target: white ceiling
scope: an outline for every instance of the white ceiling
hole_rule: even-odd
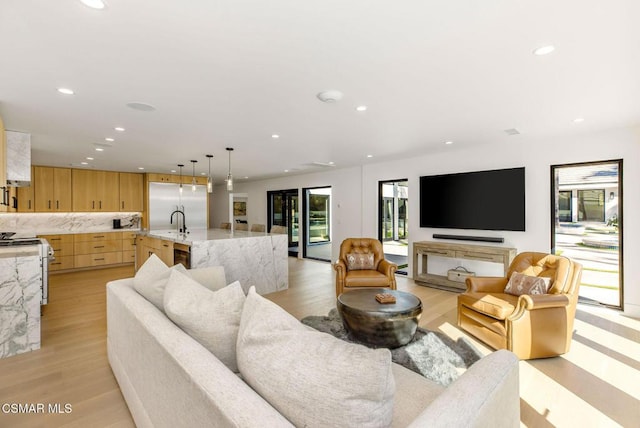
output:
[[[341,167],[502,141],[519,145],[538,139],[640,124],[640,3],[636,0],[403,0],[393,1],[363,0],[107,0],[107,9],[96,11],[76,1],[1,0],[0,5],[0,111],[7,129],[32,133],[33,164],[76,167],[90,156],[89,168],[131,171],[167,172],[181,162],[191,174],[191,159],[199,160],[196,172],[207,172],[206,154],[212,153],[216,180],[222,180],[227,171],[227,147],[234,147],[232,162],[234,177],[254,179],[320,169],[312,162],[329,163]],[[325,89],[339,89],[345,96],[339,103],[323,104],[315,95]],[[131,102],[145,102],[158,108],[153,112],[139,112],[125,106]],[[532,55],[534,48],[551,44],[557,49],[547,56]],[[98,154],[93,144],[105,142],[104,137],[114,137],[113,146]],[[75,96],[58,94],[57,87],[73,88]],[[508,137],[503,130],[516,127],[523,134]],[[361,103],[369,107],[363,114],[354,110]],[[122,134],[115,131],[115,125],[127,128]],[[584,116],[582,124],[572,121]]]

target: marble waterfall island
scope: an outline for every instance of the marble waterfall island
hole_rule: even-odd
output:
[[[267,294],[288,288],[288,237],[284,234],[268,234],[261,232],[239,231],[232,231],[221,229],[205,229],[200,230],[192,230],[186,235],[179,234],[174,231],[147,231],[146,235],[190,246],[190,268],[199,268],[211,266],[224,266],[227,283],[239,281],[246,293],[251,286],[255,286],[258,294]]]
[[[40,253],[34,246],[24,247],[0,248],[0,359],[39,349],[41,344],[40,325],[40,313],[42,294],[42,274]]]

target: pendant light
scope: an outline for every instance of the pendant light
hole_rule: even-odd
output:
[[[195,164],[199,161],[195,160],[191,160],[190,162],[192,163],[192,192],[195,192],[196,190],[196,186],[195,169]]]
[[[229,191],[233,191],[233,180],[231,170],[231,152],[235,149],[227,147],[226,150],[228,151],[229,155],[229,167],[227,179],[227,190]]]
[[[211,160],[213,157],[213,155],[207,154],[206,157],[208,158],[209,166],[207,181],[207,191],[208,193],[212,193],[213,189],[213,179],[211,175]]]
[[[184,166],[184,164],[180,164],[176,165],[179,167],[179,177],[180,181],[179,188],[179,192],[181,195],[183,191],[182,176],[182,169]]]

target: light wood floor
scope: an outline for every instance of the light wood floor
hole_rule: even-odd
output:
[[[72,412],[68,414],[47,414],[13,415],[0,412],[0,427],[133,427],[133,422],[110,369],[106,356],[105,283],[109,280],[133,276],[131,266],[51,276],[50,303],[45,309],[42,321],[42,350],[0,360],[0,406],[6,403],[53,404],[71,404]],[[583,306],[579,309],[571,352],[564,356],[550,359],[520,362],[522,425],[530,427],[604,427],[613,426],[640,427],[640,321],[625,317],[616,312]],[[327,263],[289,258],[290,286],[288,290],[267,296],[298,318],[310,315],[326,314],[335,303],[333,272]],[[454,339],[466,335],[455,327],[456,309],[456,294],[420,286],[402,276],[398,276],[398,288],[419,295],[425,308],[420,323],[423,327],[444,332]],[[486,353],[492,351],[474,340],[477,347]]]

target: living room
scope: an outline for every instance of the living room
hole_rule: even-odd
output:
[[[299,5],[287,2],[179,6],[168,1],[124,6],[110,0],[103,12],[72,1],[66,10],[50,4],[35,12],[34,5],[15,1],[0,5],[0,39],[10,65],[0,70],[0,114],[7,129],[32,133],[33,165],[140,173],[167,173],[183,162],[185,176],[192,177],[190,159],[198,158],[193,176],[215,178],[208,214],[211,228],[229,220],[229,192],[225,180],[233,173],[233,192],[246,199],[246,222],[268,225],[268,191],[331,187],[331,262],[338,260],[341,241],[351,237],[379,236],[379,182],[406,178],[409,188],[409,276],[397,276],[398,289],[418,295],[425,307],[419,327],[470,340],[485,356],[494,350],[456,326],[456,293],[418,285],[413,279],[412,243],[433,240],[434,232],[504,239],[503,247],[550,253],[552,246],[552,166],[616,160],[624,161],[624,189],[621,309],[579,304],[571,350],[563,356],[519,362],[521,426],[634,426],[640,418],[640,227],[633,217],[640,208],[640,176],[639,59],[635,48],[640,37],[634,21],[639,6],[630,0],[610,5],[573,1],[520,4],[456,2],[445,5],[391,5],[366,2]],[[106,357],[106,283],[135,276],[133,265],[51,274],[51,302],[43,311],[42,349],[0,360],[0,404],[53,404],[57,414],[28,414],[1,407],[0,426],[135,426],[129,409],[136,404],[126,403]],[[417,198],[420,176],[510,168],[525,167],[525,232],[419,228],[420,207]],[[289,257],[289,289],[266,296],[297,318],[326,314],[335,304],[335,273],[331,264],[306,259]],[[326,104],[315,95],[327,89],[341,90],[342,98]],[[142,100],[158,108],[155,112],[136,111],[124,104]],[[557,49],[544,57],[532,54],[533,49],[552,42]],[[70,42],[80,34],[105,52]],[[60,85],[74,86],[77,94],[68,96],[54,92]],[[213,153],[213,174],[207,171],[205,153]],[[27,102],[35,92],[50,94]]]

